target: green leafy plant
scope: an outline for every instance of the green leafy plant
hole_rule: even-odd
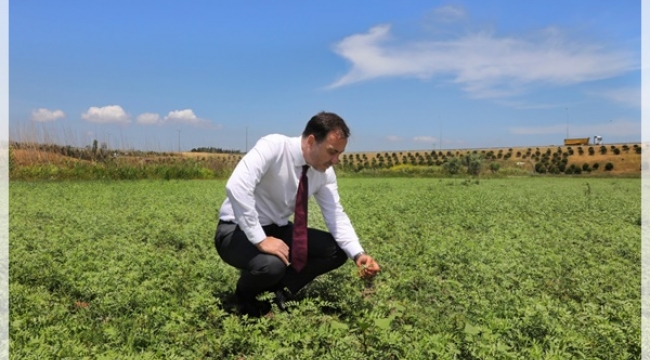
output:
[[[225,179],[198,181],[173,180],[41,182],[10,181],[9,241],[13,260],[9,263],[10,341],[12,358],[193,359],[439,359],[636,358],[641,357],[641,248],[640,237],[641,179],[589,178],[588,185],[573,178],[536,176],[509,178],[481,178],[480,186],[471,186],[479,179],[381,178],[340,178],[340,196],[365,250],[377,260],[383,269],[371,283],[360,279],[352,262],[318,278],[299,293],[291,303],[291,313],[276,312],[255,320],[234,313],[232,295],[239,273],[220,259],[211,240],[215,226],[214,211],[225,198]],[[316,204],[310,204],[310,227],[327,228]],[[272,294],[259,296],[260,301],[272,301]]]
[[[462,161],[460,158],[454,157],[449,159],[442,165],[447,172],[448,173],[452,175],[458,174],[462,165]]]

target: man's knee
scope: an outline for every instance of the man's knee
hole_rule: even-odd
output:
[[[249,270],[252,275],[261,275],[269,277],[269,281],[280,280],[284,275],[286,271],[286,265],[277,256],[273,255],[266,254],[262,254],[257,256],[251,261]]]
[[[339,248],[339,249],[336,253],[336,257],[339,261],[339,266],[343,266],[343,263],[344,265],[347,260],[348,262],[348,257],[343,250],[344,249]]]
[[[346,262],[348,258],[346,254],[341,248],[337,247],[336,255],[335,256],[335,260],[336,268],[340,267]]]

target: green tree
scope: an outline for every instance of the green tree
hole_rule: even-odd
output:
[[[462,161],[458,158],[454,157],[450,157],[448,161],[444,163],[443,167],[449,174],[453,175],[458,174],[459,171],[462,165]]]
[[[463,163],[467,168],[467,173],[471,175],[479,175],[481,171],[483,158],[480,155],[472,153],[466,155],[462,158]]]

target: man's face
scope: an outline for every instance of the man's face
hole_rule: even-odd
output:
[[[338,163],[339,161],[339,157],[344,150],[347,144],[347,138],[341,136],[338,131],[330,131],[326,137],[321,143],[317,143],[313,135],[310,135],[307,139],[307,144],[306,159],[311,166],[316,170],[320,172],[325,172],[329,167]]]

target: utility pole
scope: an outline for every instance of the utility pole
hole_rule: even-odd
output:
[[[182,130],[178,129],[177,128],[178,136],[178,150],[179,154],[181,152],[180,147],[180,135]]]

